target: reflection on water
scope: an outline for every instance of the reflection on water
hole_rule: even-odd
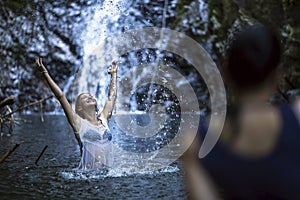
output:
[[[127,171],[120,168],[111,170],[99,170],[83,171],[74,169],[79,164],[80,154],[76,141],[70,128],[64,116],[50,115],[44,116],[46,122],[42,123],[38,115],[32,115],[28,116],[20,116],[22,126],[17,126],[14,130],[13,136],[9,137],[5,136],[1,138],[0,144],[0,153],[1,157],[12,146],[17,143],[22,143],[0,166],[0,193],[1,199],[48,199],[52,198],[57,199],[73,199],[77,198],[102,199],[130,199],[134,198],[139,199],[186,199],[182,174],[182,170],[179,162],[175,162],[170,166],[154,172],[144,171],[139,173]],[[48,147],[36,166],[34,164],[40,153],[47,144]],[[129,169],[129,166],[123,169]]]

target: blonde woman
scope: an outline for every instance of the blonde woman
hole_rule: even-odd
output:
[[[90,93],[82,93],[78,95],[75,105],[75,111],[71,106],[67,99],[59,87],[51,77],[47,69],[42,62],[42,58],[37,58],[36,63],[37,69],[42,73],[52,91],[60,103],[69,122],[81,147],[81,159],[79,167],[81,169],[91,169],[112,167],[113,163],[113,150],[111,140],[112,136],[109,130],[108,122],[112,114],[117,94],[117,71],[118,67],[116,62],[112,62],[111,69],[107,72],[111,74],[111,81],[108,94],[108,98],[102,111],[98,113],[97,110],[97,101]]]

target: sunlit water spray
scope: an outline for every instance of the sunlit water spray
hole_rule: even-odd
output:
[[[107,73],[107,68],[113,60],[117,60],[121,64],[123,58],[117,57],[113,57],[114,53],[110,54],[107,51],[107,45],[111,45],[107,39],[123,29],[126,30],[126,27],[133,26],[130,24],[119,26],[118,21],[121,15],[128,15],[129,12],[136,12],[132,8],[128,9],[130,2],[122,0],[117,1],[104,1],[103,5],[98,5],[92,8],[94,14],[88,22],[86,31],[82,34],[82,38],[84,49],[84,63],[77,76],[78,88],[78,94],[85,92],[90,93],[96,97],[98,102],[98,106],[101,110],[107,98],[107,89],[110,82],[110,77]],[[120,154],[117,151],[121,149],[115,148],[115,164],[114,169],[110,170],[108,176],[114,176],[123,175],[124,171],[128,174],[139,172],[140,173],[146,173],[151,171],[151,167],[147,166],[147,161],[153,160],[153,159],[157,153],[151,155],[135,154],[133,157],[131,152]],[[130,93],[125,96],[122,96],[123,101],[115,106],[118,108],[114,114],[134,113],[139,114],[144,113],[138,107],[134,93]],[[119,66],[118,75],[132,67],[142,63],[135,52],[129,52],[125,59],[126,59],[127,65],[123,65],[126,69]],[[138,88],[137,83],[149,74],[150,70],[146,70],[140,74],[132,74],[132,77],[128,77],[131,88]],[[141,128],[131,119],[128,124],[129,132],[135,132],[135,130]],[[156,133],[158,129],[154,127],[151,134],[148,130],[148,135],[143,136],[150,136]],[[138,141],[127,141],[129,146],[135,146]],[[170,167],[161,172],[175,171],[179,168],[170,169]],[[150,56],[147,52],[142,55],[147,58],[148,61]],[[75,174],[69,173],[63,173],[67,176],[72,176]],[[159,128],[163,125],[160,123],[154,124]],[[130,106],[124,106],[124,102],[130,103]],[[119,85],[118,90],[122,90],[123,85]],[[74,99],[78,96],[75,93]],[[137,162],[139,166],[137,171]],[[155,60],[157,59],[151,58],[150,59]],[[137,28],[139,25],[137,22]]]
[[[191,129],[197,130],[199,119],[199,107],[197,98],[190,83],[196,76],[191,73],[187,78],[168,65],[168,54],[176,53],[186,59],[190,59],[196,63],[207,63],[207,70],[214,70],[208,66],[213,64],[204,50],[199,48],[200,56],[185,43],[192,40],[177,32],[173,32],[163,28],[140,29],[140,24],[128,31],[124,28],[133,24],[118,24],[119,18],[128,12],[136,12],[131,8],[127,8],[125,2],[121,1],[109,1],[93,8],[94,14],[87,26],[87,30],[83,34],[82,38],[84,47],[84,65],[79,71],[77,80],[79,88],[77,93],[88,92],[95,96],[98,100],[98,105],[101,110],[106,100],[110,78],[106,71],[111,62],[115,60],[119,62],[118,97],[110,125],[114,135],[113,140],[115,147],[115,165],[113,171],[131,173],[153,171],[167,166],[178,159],[187,148],[188,144],[183,144],[184,132]],[[166,14],[167,2],[165,6],[162,16]],[[165,16],[162,24],[165,25]],[[169,56],[171,60],[176,57]]]
[[[110,82],[110,78],[107,74],[107,69],[113,60],[111,59],[119,59],[117,58],[110,58],[111,60],[103,56],[104,57],[100,56],[105,54],[105,44],[106,38],[114,34],[114,30],[117,31],[118,29],[118,20],[120,16],[124,11],[127,7],[126,4],[126,0],[115,0],[107,1],[107,0],[97,4],[91,8],[91,12],[95,14],[88,19],[86,29],[82,33],[81,39],[83,43],[84,52],[83,61],[83,66],[81,67],[77,76],[78,86],[78,94],[85,92],[91,93],[93,95],[97,98],[99,107],[103,107],[106,99],[105,98],[107,95],[107,90],[105,90]],[[95,54],[94,50],[97,48],[99,51]]]

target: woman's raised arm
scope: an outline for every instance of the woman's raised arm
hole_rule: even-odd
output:
[[[54,81],[51,77],[46,68],[43,64],[42,62],[42,58],[38,58],[37,60],[36,58],[36,64],[37,68],[43,75],[52,91],[56,97],[59,101],[65,113],[70,124],[74,131],[74,132],[78,132],[81,125],[81,121],[80,118],[75,112],[72,108],[64,94],[57,84]]]
[[[106,123],[108,123],[108,119],[111,117],[113,109],[114,109],[115,102],[117,95],[117,69],[118,67],[116,62],[112,62],[112,66],[110,70],[107,72],[111,74],[111,82],[109,87],[108,98],[100,115],[101,118],[106,120]]]

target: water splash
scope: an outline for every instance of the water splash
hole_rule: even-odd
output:
[[[99,106],[102,107],[104,104],[107,91],[106,89],[108,86],[110,78],[107,74],[107,68],[112,61],[104,57],[98,56],[104,54],[105,50],[105,44],[106,38],[110,36],[117,31],[119,26],[118,21],[121,15],[128,6],[128,1],[124,0],[112,0],[110,1],[103,1],[101,4],[100,2],[91,8],[91,12],[94,14],[87,20],[87,26],[86,30],[82,34],[81,39],[83,42],[84,55],[83,58],[84,62],[82,67],[77,75],[78,91],[76,91],[76,95],[85,92],[91,93],[93,95],[97,98]],[[94,51],[97,47],[99,50],[99,46],[103,47],[100,48],[102,52],[95,53]]]
[[[148,34],[148,29],[136,29],[140,26],[135,24],[134,30],[123,32],[116,34],[120,31],[118,21],[121,14],[119,3],[124,2],[120,0],[116,2],[102,5],[94,8],[95,13],[88,24],[87,32],[84,35],[84,64],[79,74],[78,85],[79,83],[79,93],[84,92],[88,92],[96,96],[100,109],[104,105],[106,98],[108,85],[110,81],[110,77],[106,73],[106,68],[113,59],[124,62],[124,68],[121,69],[119,64],[119,75],[121,75],[118,81],[118,99],[115,106],[117,111],[113,114],[117,117],[115,122],[110,123],[112,130],[117,124],[120,129],[116,129],[113,140],[121,152],[117,160],[121,162],[115,169],[125,170],[126,173],[147,172],[161,168],[168,165],[177,159],[177,153],[183,149],[179,144],[180,137],[174,139],[181,122],[180,113],[180,107],[177,101],[183,102],[184,95],[178,93],[179,96],[173,95],[173,91],[177,92],[181,88],[189,87],[189,91],[193,92],[187,80],[183,78],[181,74],[167,66],[167,53],[177,63],[175,58],[169,53],[165,51],[172,39],[170,33],[166,29],[162,28]],[[140,111],[144,111],[148,114],[154,112],[151,121],[156,122],[161,114],[162,123],[155,123],[152,127],[152,124],[143,119],[136,123],[136,114]],[[165,1],[163,12],[163,21],[162,25],[166,26],[166,17],[168,1]],[[158,150],[164,147],[165,155],[162,151],[158,156]],[[143,126],[137,126],[138,122],[142,122]],[[176,146],[170,146],[171,140]],[[146,129],[151,131],[145,135]],[[152,131],[154,126],[158,131]],[[122,75],[122,70],[127,73]],[[165,89],[159,89],[161,85]],[[166,92],[169,87],[170,92]],[[188,105],[185,101],[184,106]],[[114,53],[115,49],[118,53]],[[129,125],[133,123],[133,127]],[[136,113],[129,113],[132,111]],[[126,118],[123,117],[124,113]]]
[[[72,170],[66,170],[59,172],[60,176],[68,180],[89,180],[94,179],[115,178],[121,177],[136,176],[158,176],[167,173],[175,173],[180,171],[180,169],[176,166],[167,166],[167,167],[154,171],[146,171],[148,170],[142,171],[131,171],[133,172],[117,169],[113,169],[109,170],[105,169],[83,170],[78,170],[76,169]]]

